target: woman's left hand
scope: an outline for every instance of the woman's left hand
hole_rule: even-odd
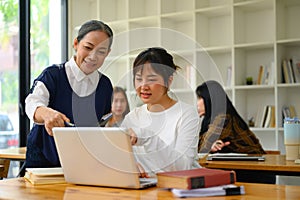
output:
[[[215,152],[220,150],[225,146],[229,145],[231,143],[229,141],[225,142],[222,141],[222,140],[218,140],[214,142],[211,148],[211,152]]]

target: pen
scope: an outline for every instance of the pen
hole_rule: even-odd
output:
[[[105,125],[110,118],[111,118],[113,114],[111,113],[109,113],[103,116],[102,117],[99,123],[100,128],[101,127],[105,126]]]
[[[105,125],[110,118],[112,117],[112,113],[108,113],[108,114],[103,115],[101,119],[98,123],[99,126],[101,127],[105,126]],[[66,127],[75,127],[76,125],[70,122],[66,122],[66,121],[64,122]]]
[[[73,123],[64,121],[66,127],[75,127],[75,123],[74,125]]]

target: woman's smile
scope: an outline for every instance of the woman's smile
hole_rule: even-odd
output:
[[[144,99],[146,99],[150,98],[151,94],[152,93],[146,92],[140,92],[140,97]]]

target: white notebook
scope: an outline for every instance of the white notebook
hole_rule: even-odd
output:
[[[63,172],[62,168],[26,168],[26,170],[24,178],[28,181],[34,185],[47,184],[51,184],[63,183],[67,182],[65,181]]]

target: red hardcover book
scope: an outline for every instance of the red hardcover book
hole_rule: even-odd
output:
[[[167,188],[190,189],[203,188],[217,186],[222,185],[231,184],[236,182],[236,175],[234,171],[221,170],[217,169],[199,168],[198,169],[184,170],[177,171],[163,172],[157,173],[157,187]]]

